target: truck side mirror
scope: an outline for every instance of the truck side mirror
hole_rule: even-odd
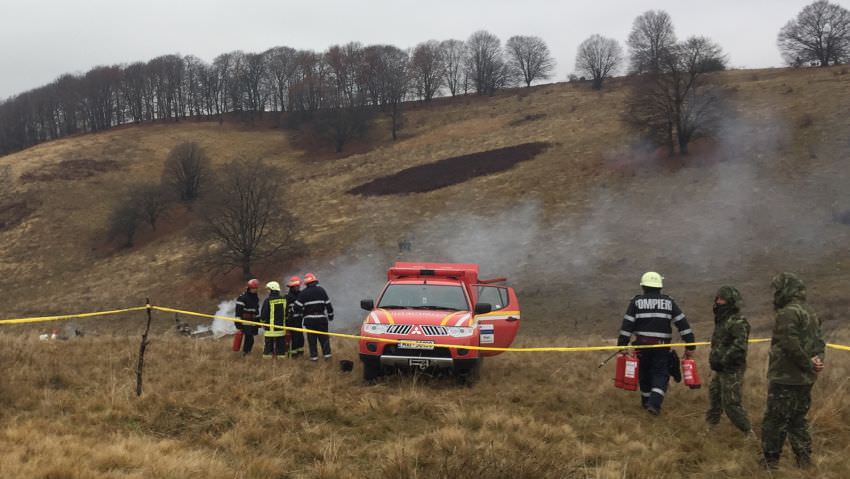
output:
[[[374,300],[368,299],[364,299],[360,301],[360,306],[363,310],[371,312],[374,308]]]
[[[476,303],[475,306],[474,310],[474,314],[478,315],[483,314],[490,313],[492,310],[492,305],[489,303]]]

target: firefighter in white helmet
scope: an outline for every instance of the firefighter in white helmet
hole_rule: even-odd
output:
[[[675,324],[682,339],[687,343],[694,343],[695,336],[685,316],[673,299],[662,293],[663,278],[658,272],[647,272],[642,277],[640,283],[644,293],[634,297],[630,302],[623,319],[618,341],[618,346],[627,346],[632,339],[634,345],[653,345],[670,344],[672,340],[672,324]],[[669,347],[638,349],[639,362],[639,382],[642,406],[652,415],[659,415],[669,380],[671,361],[673,356]],[[687,346],[684,353],[685,357],[690,358],[695,347]]]
[[[281,296],[279,283],[275,281],[271,281],[265,285],[269,293],[267,297],[262,304],[260,316],[260,322],[264,324],[264,331],[265,344],[263,354],[263,358],[272,358],[278,356],[282,356],[286,354],[285,336],[285,325],[287,308],[287,304],[286,298]]]

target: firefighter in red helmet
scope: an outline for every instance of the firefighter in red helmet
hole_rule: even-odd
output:
[[[334,317],[333,307],[325,290],[318,284],[318,280],[313,273],[307,273],[304,277],[305,289],[301,291],[295,304],[295,310],[303,319],[304,329],[320,332],[329,332],[329,321],[333,321]],[[323,355],[326,360],[331,359],[331,349],[329,337],[323,334],[307,333],[307,340],[311,361],[318,361],[318,351],[317,342],[321,344]]]
[[[236,317],[246,321],[255,321],[259,313],[259,300],[258,291],[259,283],[257,279],[251,279],[247,283],[245,292],[236,299]],[[254,337],[258,332],[258,327],[254,325],[236,322],[235,327],[243,333],[243,356],[249,354],[252,350],[254,342]]]
[[[286,324],[287,328],[303,328],[301,315],[296,310],[296,305],[301,288],[301,279],[297,276],[292,276],[287,283],[289,289],[286,295],[287,305],[289,309],[287,315]],[[300,331],[286,330],[290,338],[289,351],[290,357],[299,357],[303,355],[304,349],[304,334]]]

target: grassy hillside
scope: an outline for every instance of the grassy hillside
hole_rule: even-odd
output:
[[[368,138],[337,155],[265,120],[253,125],[192,121],[134,126],[53,142],[0,158],[13,171],[16,207],[1,208],[0,311],[3,318],[137,306],[148,296],[156,303],[213,313],[219,301],[235,297],[242,284],[237,275],[212,276],[197,269],[197,260],[208,246],[189,235],[196,221],[191,210],[175,207],[156,234],[143,230],[135,248],[118,250],[105,239],[105,219],[131,183],[159,180],[167,152],[182,140],[202,143],[217,166],[238,156],[256,157],[283,169],[290,196],[279,200],[296,215],[305,250],[278,264],[260,265],[257,272],[263,281],[314,270],[340,310],[334,328],[351,332],[361,319],[356,300],[376,294],[388,265],[397,259],[481,262],[485,275],[508,276],[518,290],[524,315],[517,346],[595,344],[612,339],[642,271],[653,269],[665,274],[668,289],[693,321],[698,339],[709,336],[712,293],[724,282],[741,288],[756,337],[766,335],[770,326],[770,276],[782,270],[798,271],[809,284],[810,295],[831,341],[850,343],[844,320],[850,312],[850,195],[850,76],[833,69],[726,71],[716,76],[726,87],[726,115],[718,136],[696,143],[689,158],[663,158],[628,132],[620,119],[628,85],[620,79],[598,93],[581,84],[559,84],[503,92],[492,98],[467,97],[408,105],[402,137],[394,143],[381,119]],[[35,334],[54,325],[6,327],[0,333],[0,358],[6,366],[0,377],[0,477],[86,478],[91,477],[337,477],[366,474],[387,477],[763,477],[756,465],[757,447],[738,437],[727,422],[710,434],[702,427],[706,393],[675,386],[663,417],[655,420],[641,413],[635,396],[612,389],[612,369],[595,370],[601,354],[504,355],[487,362],[481,383],[472,389],[456,388],[449,381],[407,377],[365,388],[359,380],[359,367],[352,375],[339,374],[333,365],[270,363],[232,358],[225,343],[171,337],[173,318],[158,313],[149,358],[147,392],[141,400],[131,396],[131,380],[141,315],[137,313],[112,318],[73,321],[89,335],[69,342],[35,342]],[[786,470],[783,477],[846,477],[849,446],[846,352],[832,352],[813,408],[818,470],[805,476]],[[545,145],[540,154],[504,170],[504,157],[489,167],[502,170],[422,193],[367,196],[348,192],[393,174],[418,187],[454,174],[449,157],[486,161],[491,150],[530,144]],[[765,346],[753,346],[745,403],[758,425],[764,407]],[[339,358],[354,358],[354,344],[337,342]],[[411,242],[411,252],[399,252],[400,240]]]
[[[837,220],[850,209],[847,193],[850,126],[850,77],[838,69],[727,71],[717,78],[727,86],[727,114],[719,136],[697,144],[690,158],[663,159],[645,149],[620,121],[626,89],[623,80],[598,93],[584,85],[558,84],[504,92],[493,98],[464,97],[408,107],[402,139],[390,142],[386,125],[376,124],[370,138],[340,156],[271,126],[272,120],[250,127],[236,123],[188,122],[123,127],[99,134],[64,139],[0,158],[0,165],[12,165],[19,197],[26,200],[29,215],[1,232],[0,310],[7,316],[54,313],[138,304],[145,298],[209,311],[218,300],[234,296],[240,281],[235,277],[211,277],[192,267],[206,246],[191,239],[192,213],[176,208],[156,236],[143,230],[137,248],[118,250],[105,244],[105,222],[111,208],[134,181],[159,181],[165,156],[176,143],[189,140],[203,144],[217,165],[239,156],[257,157],[284,169],[291,197],[281,199],[300,221],[299,237],[309,248],[284,264],[261,265],[257,273],[264,279],[313,270],[350,304],[377,291],[386,266],[398,256],[398,240],[412,240],[410,258],[479,261],[486,273],[510,276],[520,291],[529,319],[579,322],[583,331],[603,317],[618,316],[642,271],[655,268],[667,276],[670,289],[698,321],[707,319],[706,299],[721,282],[736,282],[760,314],[769,314],[766,285],[773,272],[795,269],[810,281],[813,294],[837,314],[848,312],[846,292],[850,227]],[[410,167],[529,142],[551,144],[543,153],[508,170],[426,193],[374,197],[348,194],[351,189]],[[352,325],[360,319],[353,308],[344,316]],[[33,302],[33,289],[49,299]]]

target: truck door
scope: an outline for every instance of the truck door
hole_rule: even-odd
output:
[[[492,312],[476,316],[480,332],[480,346],[510,347],[518,331],[521,315],[518,301],[513,288],[504,286],[486,285],[475,285],[477,292],[477,302],[491,304]],[[481,356],[494,356],[501,353],[497,351],[481,351]]]

